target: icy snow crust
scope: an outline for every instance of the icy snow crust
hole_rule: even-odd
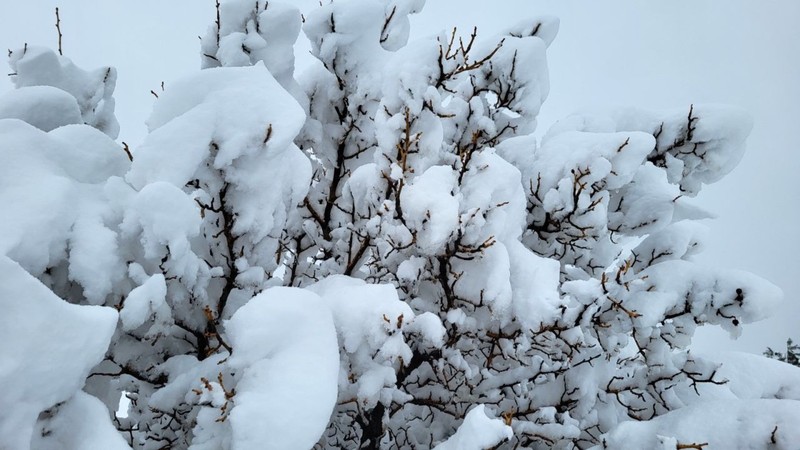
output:
[[[765,317],[782,293],[754,275],[693,264],[707,230],[696,220],[710,216],[687,200],[736,166],[751,124],[743,111],[703,104],[661,113],[629,109],[575,114],[554,125],[540,141],[531,134],[549,86],[545,52],[559,30],[556,18],[525,20],[491,37],[445,32],[409,44],[409,15],[421,11],[424,0],[337,0],[306,13],[277,2],[230,0],[220,4],[220,19],[201,40],[203,71],[171,84],[155,103],[146,140],[129,154],[115,142],[114,68],[85,71],[52,51],[27,46],[10,56],[16,90],[0,97],[0,292],[0,446],[3,450],[163,448],[219,449],[390,448],[480,449],[485,448],[665,448],[709,442],[708,448],[790,448],[800,440],[798,369],[753,355],[695,355],[687,350],[696,326],[715,324],[737,336],[742,324]],[[302,29],[318,62],[296,78],[292,51]],[[111,419],[123,392],[131,402],[125,415]]]

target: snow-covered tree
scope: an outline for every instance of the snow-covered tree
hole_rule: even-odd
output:
[[[775,351],[768,347],[764,354],[767,357],[796,366],[800,366],[800,344],[795,344],[790,337],[786,343],[786,349],[785,353]]]
[[[0,406],[0,448],[217,449],[400,448],[478,449],[489,448],[727,448],[744,441],[753,448],[788,448],[800,440],[800,369],[752,355],[696,355],[687,349],[698,325],[718,325],[737,335],[742,324],[763,318],[781,292],[752,274],[699,266],[690,259],[701,247],[706,213],[690,203],[704,185],[719,180],[739,162],[751,124],[746,114],[733,108],[697,105],[664,112],[629,109],[572,115],[536,138],[536,117],[549,89],[545,52],[557,33],[556,18],[527,19],[490,37],[454,30],[409,43],[409,15],[421,11],[424,0],[339,0],[304,13],[278,2],[231,0],[219,5],[216,21],[202,40],[202,72],[171,84],[159,97],[148,121],[149,135],[131,154],[115,143],[114,69],[85,72],[49,50],[25,47],[10,53],[16,89],[0,99],[0,198],[9,219],[0,221],[0,283],[1,325]],[[302,28],[316,63],[295,75],[294,47]],[[131,401],[124,414],[114,415],[123,394]],[[773,364],[770,376],[752,377],[764,364]]]

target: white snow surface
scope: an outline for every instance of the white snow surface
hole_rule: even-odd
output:
[[[166,303],[167,288],[164,275],[159,273],[152,276],[144,283],[131,291],[125,299],[123,307],[120,311],[120,318],[123,330],[128,331],[132,330],[140,326],[153,315],[160,315],[164,316],[169,314],[168,306]],[[161,311],[165,308],[167,309],[166,314]]]
[[[306,120],[303,109],[291,95],[282,88],[266,68],[260,63],[254,66],[209,69],[185,78],[171,86],[159,98],[147,123],[151,132],[140,147],[136,149],[134,163],[126,178],[138,189],[153,181],[166,181],[182,188],[210,154],[213,142],[218,148],[211,156],[215,168],[220,169],[229,165],[236,159],[256,152],[266,147],[267,152],[288,148]]]
[[[41,273],[47,266],[63,249],[74,215],[74,210],[66,206],[74,196],[74,184],[59,166],[45,155],[49,153],[57,153],[60,149],[44,132],[16,119],[0,120],[0,185],[0,199],[7,210],[0,224],[0,254],[7,254],[32,273]],[[47,188],[48,195],[41,195],[42,186]]]
[[[720,364],[715,376],[724,384],[701,383],[697,387],[697,392],[687,392],[681,397],[687,406],[647,421],[638,422],[632,421],[622,423],[605,436],[605,446],[596,446],[591,450],[609,449],[622,450],[655,449],[673,450],[677,444],[707,444],[703,449],[780,449],[793,450],[800,439],[800,391],[798,383],[800,379],[800,368],[762,356],[738,352],[723,352],[700,356]]]
[[[82,123],[81,113],[77,102],[73,96],[60,89],[48,86],[30,86],[8,92],[0,97],[0,119],[13,118],[22,120],[44,131],[50,131],[63,125]]]
[[[684,293],[692,293],[692,310],[702,313],[712,308],[728,309],[741,308],[742,313],[739,317],[727,318],[718,315],[704,314],[703,317],[711,323],[720,325],[736,338],[741,331],[738,322],[748,323],[763,319],[772,313],[783,297],[783,292],[775,285],[750,273],[736,270],[727,270],[719,268],[704,268],[700,271],[697,264],[688,261],[676,260],[668,260],[652,266],[645,270],[649,281],[658,286],[669,286],[670,292],[657,287],[653,292],[661,292],[670,297],[667,304],[674,305],[678,302],[677,298]],[[645,311],[652,307],[647,301],[649,297],[645,295],[633,303],[644,316],[652,316]],[[742,301],[751,299],[755,301]]]
[[[227,364],[244,372],[236,388],[235,404],[229,418],[232,429],[232,450],[248,449],[303,450],[313,447],[325,429],[336,401],[339,363],[338,347],[333,319],[330,310],[319,296],[304,289],[279,287],[266,290],[241,307],[225,325],[234,352]]]
[[[0,405],[8,405],[0,409],[0,442],[4,445],[3,450],[28,450],[38,415],[43,411],[69,399],[81,389],[91,368],[102,360],[116,327],[118,314],[114,309],[100,306],[76,306],[63,301],[8,257],[0,255],[0,317],[0,340],[3,344],[0,354]]]
[[[463,423],[459,427],[454,435],[453,435],[444,442],[434,447],[434,450],[481,450],[492,447],[513,436],[513,432],[510,426],[506,425],[501,419],[491,418],[488,417],[485,410],[485,405],[481,404],[471,409],[464,419]]]
[[[331,310],[341,338],[342,347],[348,352],[355,353],[361,345],[366,345],[370,349],[381,349],[395,332],[413,321],[415,315],[408,304],[399,300],[395,288],[390,285],[373,285],[357,279],[344,276],[331,276],[307,288],[320,295]],[[392,351],[393,356],[402,356],[408,361],[411,357],[410,349],[401,347]]]
[[[437,315],[424,313],[417,318],[408,303],[399,300],[397,290],[390,284],[372,284],[350,277],[335,275],[326,278],[310,286],[308,290],[318,293],[333,313],[334,321],[343,352],[340,367],[340,379],[350,381],[339,386],[339,398],[356,398],[364,407],[373,408],[379,401],[386,402],[392,399],[399,401],[407,397],[396,388],[396,376],[394,367],[410,362],[414,354],[407,342],[407,333],[417,333],[425,346],[438,349],[444,344],[445,330]]]
[[[800,400],[800,368],[777,360],[758,355],[740,352],[722,352],[713,354],[703,354],[702,357],[720,364],[717,374],[720,379],[729,380],[723,385],[705,384],[698,387],[700,397],[694,400],[707,399],[779,399]]]
[[[617,450],[675,450],[676,444],[704,444],[703,450],[726,450],[730,449],[749,450],[765,449],[786,450],[795,450],[800,440],[800,400],[751,399],[749,400],[707,401],[671,412],[647,421],[631,421],[623,422],[603,438],[604,444],[596,446],[590,450],[612,449]]]
[[[510,262],[510,279],[514,316],[526,327],[537,330],[541,325],[554,319],[558,313],[558,307],[565,303],[558,295],[558,288],[560,272],[560,266],[556,260],[545,258],[535,254],[517,240],[510,240],[506,244]]]
[[[112,282],[119,279],[114,273],[121,264],[110,249],[116,245],[114,233],[104,226],[109,211],[106,205],[103,183],[110,177],[124,173],[128,166],[128,161],[121,149],[102,133],[85,125],[68,125],[46,133],[20,120],[7,119],[0,122],[0,199],[5,207],[5,219],[0,224],[0,253],[6,254],[32,273],[37,275],[63,257],[67,244],[72,249],[70,275],[75,280],[83,283],[90,301],[98,304],[110,290]]]
[[[31,450],[131,450],[129,446],[109,419],[108,410],[100,400],[79,390],[73,397],[66,402],[57,406],[54,411],[48,412],[47,417],[38,421],[37,430],[31,443]]]
[[[122,148],[109,137],[95,128],[83,125],[67,125],[56,128],[47,134],[62,146],[57,153],[49,153],[48,156],[55,161],[72,177],[79,182],[95,184],[105,182],[110,176],[123,176],[130,167],[130,162]]]
[[[118,135],[120,127],[114,114],[115,104],[113,96],[117,76],[116,69],[112,67],[104,67],[91,71],[86,71],[78,67],[68,58],[58,55],[51,49],[27,45],[23,48],[12,51],[9,56],[9,63],[14,74],[11,79],[17,88],[32,86],[50,86],[60,89],[73,97],[80,109],[81,122],[96,128],[115,139]]]
[[[408,215],[407,223],[411,230],[415,230],[417,238],[416,244],[424,254],[436,254],[441,252],[445,244],[449,241],[456,231],[459,225],[459,199],[454,194],[456,190],[456,174],[450,167],[442,166],[434,166],[429,168],[415,179],[413,183],[404,188],[401,195],[401,201],[404,206],[404,214]]]

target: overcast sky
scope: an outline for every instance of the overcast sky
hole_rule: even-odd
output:
[[[455,25],[466,28],[476,25],[486,34],[525,18],[547,13],[561,18],[561,32],[548,53],[552,89],[540,117],[541,129],[578,108],[614,105],[633,105],[655,109],[685,107],[692,103],[725,103],[744,107],[754,116],[755,124],[744,160],[728,177],[702,191],[696,202],[721,216],[710,223],[712,231],[706,252],[699,259],[706,264],[752,271],[783,288],[787,301],[774,318],[746,327],[739,341],[729,341],[723,332],[702,329],[695,340],[698,350],[735,349],[760,352],[767,346],[780,347],[788,336],[800,340],[800,194],[796,186],[800,169],[800,145],[794,135],[800,118],[800,4],[797,0],[752,1],[748,0],[599,1],[539,0],[465,1],[428,0],[425,10],[412,20],[413,35],[426,35]],[[0,47],[14,49],[26,43],[56,47],[54,8],[60,5],[64,54],[85,69],[111,64],[118,68],[117,115],[122,127],[120,138],[135,147],[145,135],[144,121],[153,102],[150,90],[199,69],[199,37],[213,20],[214,0],[68,0],[7,1],[0,16]],[[315,0],[290,1],[306,11],[318,4]],[[0,94],[12,88],[7,79],[1,79]]]

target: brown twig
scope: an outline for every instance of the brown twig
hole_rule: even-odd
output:
[[[273,128],[271,123],[270,123],[267,128],[263,142],[264,146],[269,141],[273,133]]]
[[[130,161],[133,161],[133,157],[129,147],[127,143],[123,141],[122,143],[123,145],[123,149],[125,152],[127,156]]]
[[[216,14],[216,18],[215,22],[216,26],[216,40],[217,48],[219,48],[220,40],[220,30],[221,26],[220,13],[220,2],[221,1],[217,0],[215,2]]]
[[[397,6],[395,5],[392,9],[390,13],[386,18],[381,31],[381,35],[380,42],[383,43],[388,39],[388,27],[394,16],[396,12]]]
[[[58,35],[58,49],[59,55],[63,56],[62,47],[62,33],[60,25],[60,20],[59,9],[57,6],[55,9],[56,20],[56,24],[55,25],[57,29]]]

